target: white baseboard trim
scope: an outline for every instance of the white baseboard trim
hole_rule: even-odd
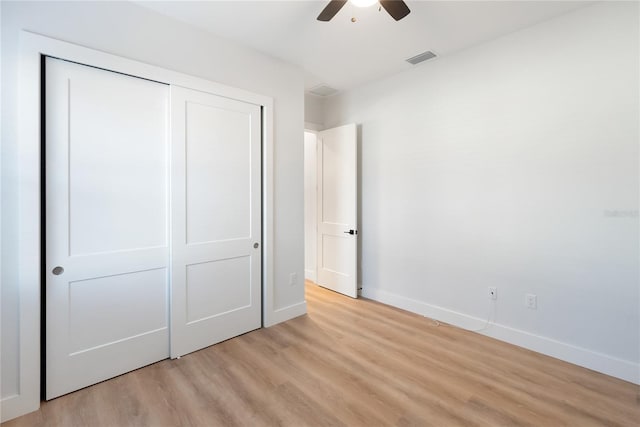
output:
[[[34,402],[29,400],[23,395],[18,394],[16,395],[8,396],[0,400],[0,422],[3,423],[28,413],[38,410],[40,402],[38,400]]]
[[[580,366],[640,385],[640,364],[620,359],[615,357],[565,343],[549,338],[499,324],[493,324],[485,330],[478,333],[559,359]],[[378,289],[364,288],[362,292],[362,296],[373,300],[447,323],[465,329],[479,329],[485,325],[486,320],[402,296]]]
[[[268,327],[289,320],[307,313],[307,308],[306,301],[288,306],[283,308],[277,309],[272,313],[271,320],[270,324],[264,326]]]

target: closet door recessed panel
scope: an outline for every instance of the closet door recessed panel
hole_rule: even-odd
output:
[[[251,180],[252,176],[251,151],[251,127],[253,118],[250,112],[232,110],[194,102],[186,102],[186,193],[187,217],[186,226],[187,244],[193,244],[251,237]]]

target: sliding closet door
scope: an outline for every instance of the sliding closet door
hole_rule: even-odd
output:
[[[168,128],[169,86],[158,83],[47,57],[46,62],[45,117],[46,205],[46,398],[50,399],[169,357],[168,318],[169,268],[168,197],[168,173],[169,161]]]
[[[177,357],[261,327],[261,112],[259,106],[206,93],[172,86],[171,90],[172,126],[172,238],[171,357]]]

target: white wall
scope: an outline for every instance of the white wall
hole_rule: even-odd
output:
[[[304,99],[304,109],[305,125],[307,129],[314,130],[322,130],[324,123],[324,112],[325,98],[310,94],[305,94]]]
[[[214,36],[130,3],[118,2],[3,2],[1,6],[2,96],[2,267],[2,360],[1,394],[4,399],[18,392],[17,366],[19,362],[17,321],[19,308],[17,266],[18,185],[17,104],[19,32],[24,29],[55,38],[240,88],[274,98],[274,227],[275,231],[274,254],[275,285],[274,306],[281,311],[279,318],[286,318],[287,313],[299,312],[304,305],[303,266],[303,147],[301,143],[304,126],[303,77],[299,69]],[[294,286],[288,284],[290,273],[296,273],[298,278]]]
[[[640,321],[638,212],[639,70],[638,3],[605,1],[464,51],[423,64],[406,72],[326,100],[326,128],[354,121],[361,124],[362,268],[363,295],[473,329],[483,325],[489,308],[487,286],[497,286],[496,323],[486,334],[632,381],[639,382]],[[538,310],[525,309],[525,293],[538,294]]]
[[[305,243],[305,279],[317,282],[317,154],[317,134],[310,132],[304,132],[304,213]]]

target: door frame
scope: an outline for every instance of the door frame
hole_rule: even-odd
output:
[[[317,246],[318,232],[317,209],[317,173],[318,135],[320,131],[309,129],[309,124],[305,123],[304,133],[309,133],[314,135],[316,139],[315,144],[314,162],[315,164],[315,181],[316,187],[313,195],[315,200],[314,207],[316,211],[315,213],[316,221],[314,222],[315,232],[315,252],[314,269],[310,272],[312,276],[311,280],[315,285],[317,282],[317,269],[318,261]],[[304,220],[305,236],[305,267],[304,271],[305,277],[305,282],[307,279],[307,275],[308,271],[306,267],[306,262],[307,236],[306,229],[307,225],[306,210]],[[306,182],[305,184],[304,192],[305,204],[305,210],[306,208],[306,199],[307,195]],[[306,151],[305,153],[304,173],[305,179],[307,174],[306,167]],[[306,150],[306,146],[303,148]]]
[[[18,185],[20,221],[18,230],[19,242],[18,258],[19,292],[19,393],[4,399],[0,402],[3,421],[38,409],[40,404],[41,366],[41,249],[41,207],[41,115],[43,106],[41,101],[42,57],[49,56],[176,86],[181,86],[247,102],[261,106],[262,114],[262,256],[262,326],[267,327],[277,323],[277,315],[274,310],[273,225],[273,98],[159,67],[25,31],[20,31],[20,51],[18,98],[19,104],[19,124],[18,131],[20,176]]]

